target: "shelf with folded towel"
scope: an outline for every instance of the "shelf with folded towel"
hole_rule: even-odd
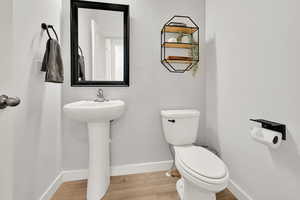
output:
[[[200,44],[196,43],[182,43],[170,42],[166,42],[162,45],[167,48],[179,48],[190,49],[198,46]]]
[[[180,26],[176,26],[166,25],[163,30],[166,32],[173,33],[178,33],[191,34],[197,31],[199,29],[196,27],[192,27]]]

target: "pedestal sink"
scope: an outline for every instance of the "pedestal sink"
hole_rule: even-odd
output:
[[[64,106],[64,111],[66,115],[70,118],[81,122],[85,122],[88,124],[89,140],[89,173],[88,177],[87,200],[100,200],[105,194],[107,190],[110,183],[110,165],[109,161],[110,159],[109,144],[110,124],[110,120],[114,120],[121,116],[124,111],[125,103],[120,100],[112,100],[110,101],[101,102],[91,101],[81,101],[68,104]]]

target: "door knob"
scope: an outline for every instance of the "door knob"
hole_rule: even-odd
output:
[[[0,98],[0,109],[4,109],[9,106],[12,107],[18,106],[20,104],[21,100],[17,97],[9,97],[6,95],[1,95]]]

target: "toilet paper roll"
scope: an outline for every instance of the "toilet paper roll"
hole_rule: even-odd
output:
[[[258,127],[254,127],[251,131],[251,135],[253,139],[260,143],[264,144],[274,149],[278,148],[281,144],[282,140],[282,134],[279,132],[274,131]]]

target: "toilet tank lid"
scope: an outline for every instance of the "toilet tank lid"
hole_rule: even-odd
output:
[[[200,112],[198,110],[192,109],[186,109],[184,110],[162,110],[161,112],[161,116],[167,118],[187,118],[198,117],[200,116]]]

